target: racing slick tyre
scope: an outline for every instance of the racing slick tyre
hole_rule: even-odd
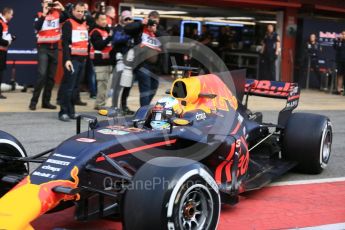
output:
[[[320,115],[305,113],[295,113],[290,116],[286,126],[283,138],[283,142],[282,157],[287,160],[297,162],[296,170],[300,172],[311,174],[320,174],[327,165],[331,155],[332,133],[332,128],[330,120],[327,117]]]
[[[0,198],[11,189],[16,184],[9,184],[2,181],[2,177],[13,174],[18,175],[23,175],[28,173],[29,169],[28,163],[18,162],[11,161],[0,158]],[[27,155],[24,148],[21,144],[16,138],[9,134],[5,132],[0,130],[0,156],[9,157],[7,156],[14,157],[26,157]]]
[[[124,199],[124,218],[123,216],[124,229],[128,230],[147,229],[153,230],[168,229],[186,229],[191,230],[212,229],[216,229],[219,219],[221,203],[218,187],[216,183],[206,167],[200,163],[185,158],[169,157],[161,157],[152,160],[143,165],[134,176],[132,187],[127,190]],[[183,161],[183,166],[180,165]]]

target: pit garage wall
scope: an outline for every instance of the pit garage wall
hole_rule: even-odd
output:
[[[282,33],[283,33],[282,43],[281,64],[281,76],[280,80],[285,81],[293,81],[294,64],[295,60],[294,60],[296,48],[296,42],[297,20],[297,9],[295,8],[287,8],[284,13],[283,20],[284,20]]]
[[[301,68],[305,67],[305,63],[303,63],[304,52],[304,47],[311,33],[315,33],[317,37],[318,41],[322,48],[322,52],[319,58],[325,61],[325,64],[320,67],[333,68],[335,67],[335,51],[333,47],[333,41],[341,32],[345,27],[345,20],[337,20],[339,21],[323,19],[312,17],[303,17],[298,20],[297,40],[301,41],[296,48],[297,52],[296,51],[295,73],[295,77],[294,81],[298,82],[302,74]]]

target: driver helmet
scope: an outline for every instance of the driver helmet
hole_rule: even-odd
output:
[[[152,128],[152,129],[159,130],[168,129],[170,128],[170,124],[169,120],[173,117],[175,117],[179,114],[179,110],[177,109],[179,105],[178,100],[172,97],[165,97],[161,99],[160,99],[152,109],[152,116],[150,124]]]

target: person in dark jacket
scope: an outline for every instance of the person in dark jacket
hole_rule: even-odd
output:
[[[162,45],[158,38],[167,35],[167,33],[159,28],[160,16],[157,11],[153,11],[149,13],[147,20],[146,18],[141,22],[135,22],[128,25],[125,28],[126,33],[134,38],[134,43],[140,47],[136,56],[136,68],[134,72],[139,84],[140,98],[140,106],[144,106],[150,104],[157,91],[159,84],[159,80],[156,75],[159,71],[159,67],[158,63],[159,59],[159,55],[162,50]]]
[[[340,94],[344,92],[344,85],[345,65],[345,30],[343,31],[342,31],[340,36],[338,39],[334,41],[334,45],[333,46],[336,51],[336,55],[337,73],[337,88],[335,94]]]
[[[107,22],[107,16],[103,13],[96,13],[95,16],[96,27],[90,32],[90,40],[91,44],[90,57],[93,62],[95,69],[97,84],[97,96],[95,105],[95,109],[98,110],[106,105],[106,98],[108,86],[109,81],[112,73],[114,60],[113,50],[112,43],[112,35],[113,31],[108,27]]]
[[[309,83],[308,87],[319,89],[320,89],[321,80],[321,76],[319,64],[319,59],[321,55],[322,49],[320,45],[317,41],[317,36],[314,33],[310,34],[309,39],[306,44],[305,47],[305,56],[304,65],[306,68],[305,74],[301,75],[304,76],[309,76]],[[306,79],[303,79],[304,77],[301,78],[304,80],[299,85],[304,86],[306,82]],[[311,72],[312,72],[316,75],[311,76]]]
[[[59,114],[59,119],[62,121],[68,121],[71,119],[76,119],[78,115],[76,114],[75,109],[75,103],[72,96],[78,93],[78,88],[75,86],[78,84],[85,67],[86,58],[90,55],[88,50],[89,44],[88,29],[86,21],[84,19],[84,14],[85,10],[83,2],[77,2],[73,7],[71,18],[66,21],[63,26],[62,31],[63,60],[64,66],[64,76],[60,88],[61,96],[60,100],[60,104],[61,108]]]
[[[38,76],[31,101],[29,107],[30,110],[36,110],[36,105],[42,90],[44,87],[44,91],[42,97],[42,108],[49,109],[56,109],[56,106],[51,104],[50,102],[52,90],[54,86],[54,78],[56,73],[58,62],[58,45],[61,38],[61,31],[60,27],[62,23],[68,19],[69,15],[65,10],[65,9],[60,2],[51,0],[42,0],[42,12],[38,13],[35,19],[34,27],[37,35],[38,66]],[[54,3],[54,7],[49,5]]]
[[[1,85],[5,70],[6,70],[7,54],[8,48],[11,44],[14,37],[9,33],[8,24],[8,23],[13,17],[13,9],[11,8],[5,7],[2,11],[1,15],[0,16],[0,99],[6,99],[6,98],[1,92]]]
[[[263,69],[264,73],[263,80],[270,80],[274,81],[276,76],[276,61],[280,53],[281,48],[280,43],[280,38],[278,34],[274,31],[274,26],[270,24],[267,27],[267,31],[263,41],[262,43],[263,45],[262,51],[263,61]]]

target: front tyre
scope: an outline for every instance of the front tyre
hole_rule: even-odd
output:
[[[215,229],[217,228],[220,212],[220,198],[217,184],[212,177],[205,166],[197,162],[183,158],[169,157],[161,157],[152,160],[143,165],[134,176],[133,183],[134,187],[126,192],[124,200],[124,226],[126,230],[143,229],[150,229],[154,230],[167,229],[181,229],[192,230]],[[154,185],[152,190],[148,188],[142,189],[139,185],[150,184],[152,181]],[[183,162],[183,167],[180,163]]]

